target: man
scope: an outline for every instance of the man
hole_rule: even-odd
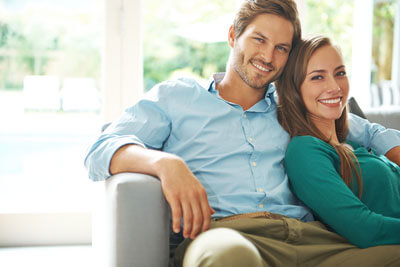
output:
[[[182,79],[166,82],[156,86],[137,104],[127,109],[118,122],[113,123],[92,147],[85,161],[91,180],[103,180],[114,174],[125,172],[136,172],[154,175],[160,179],[162,190],[171,208],[173,232],[181,231],[181,217],[183,221],[183,235],[186,239],[178,248],[176,254],[176,264],[181,265],[185,254],[184,266],[310,266],[318,264],[352,266],[375,260],[380,265],[400,263],[400,246],[389,246],[360,250],[339,236],[326,230],[320,223],[314,221],[312,214],[290,191],[287,177],[282,165],[285,149],[289,138],[277,121],[276,110],[275,88],[271,83],[281,74],[291,50],[301,37],[301,30],[295,3],[291,0],[258,0],[244,2],[229,30],[228,42],[232,49],[225,74],[215,74],[208,87],[204,88],[192,79]],[[351,121],[349,138],[367,147],[372,146],[378,151],[400,164],[400,134],[354,116]]]

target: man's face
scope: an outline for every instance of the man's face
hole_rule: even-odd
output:
[[[271,14],[260,14],[247,26],[245,30],[239,38],[235,39],[232,26],[230,32],[229,44],[233,47],[232,64],[233,68],[245,83],[250,87],[256,89],[265,89],[268,84],[276,80],[280,75],[286,63],[291,48],[294,30],[291,22],[279,16]]]

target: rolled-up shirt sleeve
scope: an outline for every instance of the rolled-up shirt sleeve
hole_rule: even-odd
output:
[[[88,171],[89,178],[94,181],[101,181],[106,179],[111,176],[109,169],[110,163],[113,156],[116,151],[123,146],[130,144],[135,144],[144,147],[154,149],[161,149],[166,139],[170,135],[171,123],[166,113],[167,103],[165,103],[165,99],[160,92],[161,84],[151,90],[145,97],[136,104],[126,109],[120,118],[114,122],[101,134],[97,140],[88,150],[84,164]]]
[[[371,123],[367,120],[359,117],[356,115],[349,113],[349,133],[347,137],[348,140],[355,142],[367,148],[373,148],[377,154],[383,155],[387,153],[392,148],[400,145],[400,131],[394,129],[390,129],[386,128],[379,124],[375,123]]]

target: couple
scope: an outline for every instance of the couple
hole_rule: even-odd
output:
[[[328,44],[312,47],[320,40],[301,41],[301,30],[295,3],[291,0],[256,0],[243,2],[229,31],[228,42],[232,49],[226,73],[214,75],[206,89],[192,79],[181,79],[162,83],[156,86],[139,102],[126,110],[119,120],[110,125],[91,148],[85,160],[91,180],[103,180],[114,174],[124,172],[136,172],[154,175],[160,179],[163,193],[171,208],[172,229],[175,233],[182,232],[185,239],[175,251],[176,266],[337,266],[396,266],[400,264],[400,245],[397,218],[389,219],[392,210],[385,210],[386,204],[377,207],[376,203],[397,196],[373,199],[377,195],[370,186],[369,172],[378,167],[364,168],[364,163],[372,159],[378,162],[378,156],[359,155],[358,150],[371,147],[400,165],[400,135],[398,131],[388,130],[354,116],[349,116],[349,130],[334,128],[332,122],[341,116],[347,97],[347,80],[338,51]],[[285,162],[296,197],[293,193],[283,165],[286,148],[291,137],[296,135],[309,135],[295,138],[290,143]],[[360,236],[366,236],[367,241],[351,234],[365,223],[369,223]],[[282,99],[277,102],[274,83],[277,79],[278,93]],[[380,172],[376,182],[395,179],[384,177]],[[298,109],[298,113],[285,114],[287,108]],[[346,138],[354,151],[342,144]],[[335,83],[339,85],[333,89],[324,87]],[[359,179],[353,182],[353,171]],[[355,221],[353,212],[358,212]],[[326,56],[335,60],[325,60]],[[283,71],[288,60],[287,70]]]

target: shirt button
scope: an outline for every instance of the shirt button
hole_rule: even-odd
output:
[[[263,204],[259,204],[259,208],[263,208],[264,205]]]
[[[245,118],[247,118],[247,115],[245,114],[242,116]]]
[[[253,142],[253,138],[250,137],[249,140],[249,142]]]
[[[252,162],[252,164],[255,168],[257,164],[256,163],[256,162]]]
[[[259,191],[257,192],[263,192],[263,189],[261,188],[256,189]]]

